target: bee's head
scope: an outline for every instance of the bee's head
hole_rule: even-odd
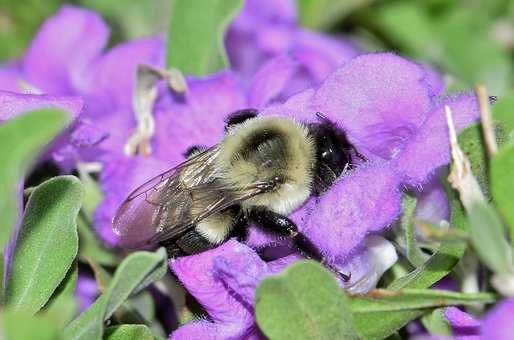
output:
[[[349,142],[344,132],[336,127],[333,123],[329,121],[320,114],[321,122],[309,125],[309,130],[315,144],[316,155],[315,156],[312,190],[313,194],[319,195],[328,189],[332,185],[345,169],[351,169],[353,165],[352,162],[352,153],[354,149],[353,145]]]

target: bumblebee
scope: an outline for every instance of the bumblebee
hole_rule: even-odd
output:
[[[325,263],[323,255],[286,215],[300,206],[312,195],[320,195],[330,187],[344,171],[354,166],[354,157],[361,157],[342,131],[318,112],[316,123],[305,124],[283,116],[258,116],[257,110],[247,109],[232,113],[226,120],[226,135],[217,145],[207,148],[195,146],[189,149],[184,162],[170,170],[153,178],[130,194],[118,210],[113,222],[114,231],[120,238],[120,245],[127,248],[142,248],[158,245],[165,246],[170,257],[195,254],[215,247],[236,234],[242,235],[251,223],[277,235],[290,237],[295,245],[306,257]]]

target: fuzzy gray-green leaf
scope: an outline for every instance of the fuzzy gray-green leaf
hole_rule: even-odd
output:
[[[1,165],[0,170],[0,210],[0,249],[4,249],[6,243],[10,235],[16,219],[17,203],[17,195],[18,185],[34,162],[37,156],[54,137],[70,122],[71,116],[65,112],[58,110],[48,109],[29,112],[11,119],[3,123],[0,127],[0,163]]]
[[[6,302],[12,309],[23,309],[28,312],[35,313],[47,302],[66,275],[77,254],[78,248],[78,239],[76,225],[77,216],[82,202],[83,192],[81,183],[74,176],[63,176],[51,179],[38,186],[29,198],[20,234],[17,240],[16,247],[13,258],[12,267],[6,287]]]
[[[350,313],[346,305],[346,298],[343,291],[329,272],[318,264],[311,261],[301,261],[291,265],[283,273],[263,279],[256,292],[256,319],[262,331],[271,339],[355,339],[359,338],[353,327]]]

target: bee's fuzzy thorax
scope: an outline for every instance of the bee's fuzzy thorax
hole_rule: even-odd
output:
[[[278,176],[284,179],[284,183],[275,191],[256,196],[244,202],[243,208],[254,206],[266,206],[276,212],[283,214],[289,213],[305,201],[311,193],[311,188],[315,155],[315,145],[305,125],[284,117],[274,116],[268,116],[251,119],[230,129],[219,146],[220,154],[217,167],[223,171],[223,177],[231,187],[245,188],[248,184],[269,179]]]

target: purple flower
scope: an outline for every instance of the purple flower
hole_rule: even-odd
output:
[[[113,112],[129,121],[133,121],[133,115],[131,110],[132,92],[134,85],[136,65],[140,63],[162,65],[163,45],[160,39],[152,38],[135,40],[116,47],[103,55],[102,52],[108,42],[109,31],[107,26],[97,14],[91,11],[71,6],[63,6],[55,15],[46,20],[36,35],[23,58],[0,67],[0,89],[18,92],[27,92],[60,96],[80,96],[85,104],[77,123],[63,140],[61,148],[54,150],[53,157],[64,168],[74,167],[76,160],[92,161],[105,152],[106,137],[117,134],[120,127],[107,124]],[[97,148],[99,143],[104,144]]]
[[[185,287],[203,306],[213,321],[201,320],[193,322],[181,327],[171,335],[170,339],[242,339],[256,337],[258,333],[253,316],[253,305],[255,288],[262,278],[272,273],[270,266],[266,263],[250,248],[234,240],[230,240],[217,248],[194,256],[185,257],[170,261],[171,268]]]
[[[510,298],[499,302],[496,306],[486,313],[482,320],[478,320],[469,314],[462,311],[456,307],[450,307],[445,310],[445,316],[451,327],[456,340],[477,340],[481,339],[502,340],[508,340],[512,339],[514,332],[514,325],[512,321],[514,318],[514,299]]]
[[[286,115],[305,121],[315,120],[314,112],[322,112],[343,130],[361,153],[369,159],[366,165],[361,165],[341,178],[330,190],[318,199],[312,199],[301,209],[292,215],[299,227],[330,258],[339,264],[344,263],[353,255],[366,236],[386,228],[399,215],[401,192],[404,187],[417,188],[429,183],[438,168],[450,161],[448,134],[443,109],[446,104],[452,108],[456,125],[459,130],[478,118],[478,108],[474,96],[464,94],[454,97],[443,98],[437,97],[433,90],[433,78],[428,76],[425,68],[390,53],[378,53],[356,57],[328,77],[317,90],[308,90],[293,97],[283,104],[272,106],[264,110],[262,114],[279,114]],[[259,231],[251,231],[260,235],[253,235],[254,246],[260,246],[273,240],[262,236]]]
[[[79,303],[79,311],[82,312],[88,308],[96,299],[99,294],[98,286],[96,281],[93,277],[89,275],[84,273],[80,273],[78,278],[77,283],[75,290],[75,296]]]
[[[226,40],[227,50],[233,69],[241,75],[246,82],[254,76],[258,70],[271,59],[279,56],[289,59],[289,85],[276,94],[276,99],[282,100],[293,94],[318,84],[329,74],[339,66],[359,54],[359,50],[348,41],[339,37],[335,37],[301,28],[297,22],[297,15],[296,2],[292,0],[267,1],[248,0],[230,27]]]

